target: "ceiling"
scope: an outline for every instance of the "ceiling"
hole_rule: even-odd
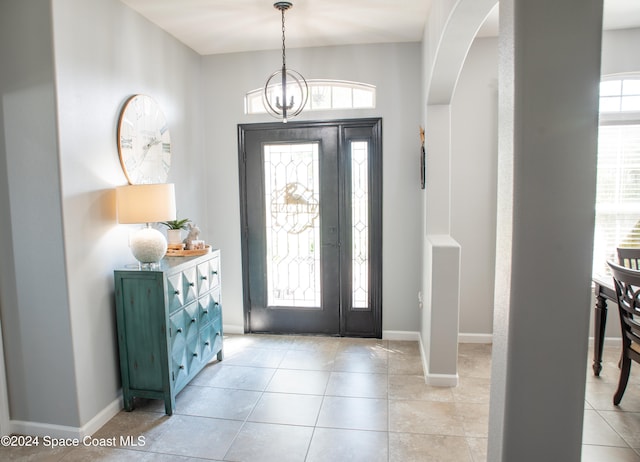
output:
[[[273,7],[274,0],[120,0],[197,52],[202,55],[276,49],[281,47],[280,12]],[[421,42],[426,19],[433,0],[292,0],[293,8],[286,12],[286,48],[393,42]],[[605,0],[604,29],[622,29],[640,26],[640,0]],[[496,7],[479,32],[478,36],[496,36],[498,29],[498,13]]]

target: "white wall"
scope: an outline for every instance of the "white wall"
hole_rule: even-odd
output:
[[[11,419],[21,421],[57,422],[67,425],[78,425],[78,409],[73,358],[67,288],[62,241],[61,198],[55,120],[54,62],[51,52],[51,6],[47,0],[27,2],[1,2],[0,7],[0,56],[11,58],[0,67],[1,122],[0,137],[3,171],[0,181],[3,191],[0,209],[3,223],[1,251],[2,271],[0,296]]]
[[[579,462],[582,438],[590,282],[595,211],[598,99],[602,13],[602,0],[537,1],[503,0],[500,4],[500,55],[499,138],[498,241],[509,241],[511,245],[500,246],[496,258],[496,297],[489,434],[488,460],[519,461],[562,460]]]
[[[622,30],[606,31],[603,33],[601,75],[607,75],[634,72],[640,72],[640,53],[638,53],[638,43],[640,43],[640,28]]]
[[[105,409],[118,410],[119,384],[113,289],[113,269],[135,261],[127,248],[129,226],[116,225],[113,187],[126,183],[116,150],[116,126],[121,105],[130,94],[146,93],[159,100],[170,124],[174,148],[173,167],[168,181],[175,182],[179,212],[197,221],[205,220],[205,187],[200,92],[200,57],[117,0],[67,0],[11,1],[2,3],[2,55],[10,64],[2,67],[3,134],[6,171],[0,182],[11,198],[10,205],[3,200],[0,210],[5,222],[12,222],[12,235],[2,242],[12,242],[11,248],[3,250],[3,268],[2,313],[12,425],[25,433],[68,434],[96,430]]]
[[[497,84],[498,76],[497,61],[498,55],[497,38],[481,38],[474,41],[461,72],[452,105],[452,235],[461,245],[460,334],[492,334],[493,296],[495,250],[497,131]],[[603,32],[601,75],[607,75],[640,72],[640,56],[637,52],[637,45],[640,41],[640,29],[609,30]],[[619,337],[619,323],[615,304],[610,303],[606,337]],[[595,299],[590,304],[592,318]],[[593,321],[588,333],[593,336]]]
[[[380,116],[383,120],[383,330],[417,331],[419,319],[417,295],[420,286],[421,236],[419,167],[420,83],[420,46],[415,43],[297,49],[287,50],[287,65],[300,72],[308,79],[326,78],[359,81],[374,84],[377,88],[377,108],[373,110],[322,112],[308,112],[301,114],[300,119],[318,120]],[[268,76],[281,65],[281,54],[276,51],[209,56],[203,58],[203,72],[206,131],[206,154],[209,159],[208,226],[212,233],[214,245],[221,248],[224,275],[223,304],[224,324],[242,330],[243,320],[239,202],[237,123],[274,122],[270,116],[243,115],[243,98],[246,91],[261,87]]]
[[[56,67],[61,172],[70,312],[81,424],[84,424],[118,396],[119,376],[114,316],[113,269],[134,261],[127,246],[129,232],[133,227],[116,225],[113,188],[126,183],[119,161],[115,141],[116,125],[122,104],[130,94],[145,93],[158,100],[168,120],[173,143],[172,166],[168,181],[176,184],[177,207],[181,216],[187,216],[197,222],[204,220],[205,190],[201,137],[200,72],[200,56],[116,0],[88,2],[80,0],[53,1],[54,44]]]
[[[498,80],[497,76],[498,38],[481,38],[474,41],[469,51],[457,84],[452,103],[452,189],[451,236],[461,245],[460,308],[459,330],[461,334],[472,334],[480,340],[489,340],[493,329],[493,299],[495,272],[496,231],[497,145],[498,122],[497,115]]]

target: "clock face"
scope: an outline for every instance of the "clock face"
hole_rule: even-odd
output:
[[[137,94],[131,97],[126,101],[121,113],[118,125],[117,142],[121,165],[130,184],[166,183],[171,161],[171,143],[169,129],[164,115],[156,100],[146,95]]]

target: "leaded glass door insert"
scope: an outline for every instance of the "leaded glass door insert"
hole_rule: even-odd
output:
[[[321,309],[320,250],[319,204],[320,200],[319,177],[319,143],[293,143],[289,144],[264,144],[265,219],[267,274],[267,302],[269,307],[285,306],[289,307]]]
[[[351,151],[351,219],[352,263],[352,309],[369,309],[368,287],[369,283],[369,199],[368,188],[369,184],[368,163],[369,150],[368,141],[352,141],[350,145]]]
[[[380,337],[382,332],[381,309],[382,294],[381,239],[382,194],[381,122],[378,118],[332,122],[305,122],[239,125],[239,156],[240,166],[245,332],[300,333]]]

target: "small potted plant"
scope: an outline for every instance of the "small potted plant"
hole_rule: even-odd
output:
[[[168,244],[181,244],[182,242],[181,232],[183,229],[186,230],[189,223],[190,223],[190,219],[187,218],[183,219],[178,219],[170,221],[160,222],[168,228],[167,233]]]

